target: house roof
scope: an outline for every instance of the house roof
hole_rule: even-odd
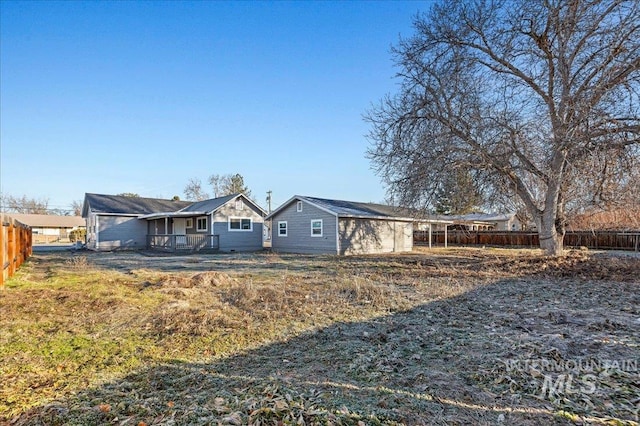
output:
[[[178,211],[169,211],[159,212],[141,216],[142,219],[155,219],[163,217],[179,217],[210,214],[226,204],[242,196],[243,201],[251,203],[263,216],[267,214],[261,207],[243,194],[238,193],[225,196],[192,203]]]
[[[213,212],[229,201],[235,198],[241,194],[233,194],[225,196],[196,202],[180,210],[182,212],[207,213]]]
[[[192,204],[192,202],[184,201],[137,197],[133,197],[86,193],[85,197],[82,216],[87,217],[89,206],[93,212],[99,213],[132,215],[142,215],[154,213],[179,210]]]
[[[85,226],[85,220],[80,216],[67,216],[55,215],[33,214],[26,214],[10,213],[7,215],[28,226],[39,228],[72,228]]]
[[[474,213],[470,214],[449,216],[452,220],[466,221],[489,222],[506,221],[511,220],[515,215],[515,213],[500,214],[492,213]]]
[[[338,217],[353,218],[384,219],[390,219],[406,221],[413,221],[413,219],[407,216],[408,210],[396,207],[378,204],[347,201],[342,200],[324,199],[320,198],[296,195],[290,199],[266,217],[267,220],[276,215],[283,209],[295,201],[304,201],[320,209]]]

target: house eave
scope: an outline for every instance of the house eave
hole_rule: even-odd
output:
[[[139,216],[139,219],[143,220],[150,220],[166,218],[177,218],[184,217],[201,216],[211,214],[203,211],[195,211],[185,212],[179,211],[177,212],[167,212],[155,213]]]
[[[413,219],[415,223],[416,222],[420,223],[437,224],[448,224],[446,225],[457,223],[452,220],[431,219]]]
[[[93,214],[103,216],[121,216],[138,217],[142,215],[143,214],[129,213],[118,213],[106,212],[92,211]]]
[[[407,222],[414,222],[416,219],[409,218],[389,216],[378,216],[356,215],[337,215],[341,219],[359,219],[382,220],[392,221]]]

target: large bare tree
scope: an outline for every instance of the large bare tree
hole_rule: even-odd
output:
[[[640,3],[636,0],[441,0],[427,13],[415,17],[415,35],[400,41],[393,52],[399,71],[399,92],[388,96],[370,110],[365,117],[371,124],[369,157],[395,202],[422,207],[431,205],[433,194],[444,177],[459,170],[468,170],[481,181],[486,193],[506,197],[514,193],[535,222],[540,236],[540,245],[548,254],[561,254],[567,206],[575,205],[578,198],[604,195],[612,182],[623,188],[630,169],[638,167],[640,135]]]
[[[190,178],[188,183],[185,187],[183,191],[186,199],[192,201],[200,201],[205,200],[209,198],[209,194],[206,193],[203,189],[201,180],[198,178]]]

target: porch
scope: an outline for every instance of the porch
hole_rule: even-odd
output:
[[[168,234],[149,234],[147,237],[147,246],[149,249],[166,251],[170,252],[181,251],[188,251],[219,250],[219,236],[211,234],[186,234],[182,235]]]

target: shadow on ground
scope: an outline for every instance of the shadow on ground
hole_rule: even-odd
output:
[[[364,322],[340,323],[223,359],[200,363],[175,363],[150,368],[35,409],[15,419],[12,424],[283,424],[524,424],[568,424],[573,420],[602,421],[607,418],[638,422],[638,372],[628,371],[633,364],[606,370],[569,369],[577,361],[590,359],[595,367],[609,360],[637,360],[640,341],[640,299],[637,279],[624,283],[589,282],[582,280],[529,277],[525,279],[501,280],[451,299],[440,300]],[[553,371],[532,365],[536,361],[547,361],[560,368]],[[574,388],[569,390],[559,376],[573,374]],[[589,373],[595,389],[579,386]],[[553,378],[551,393],[547,380]]]

